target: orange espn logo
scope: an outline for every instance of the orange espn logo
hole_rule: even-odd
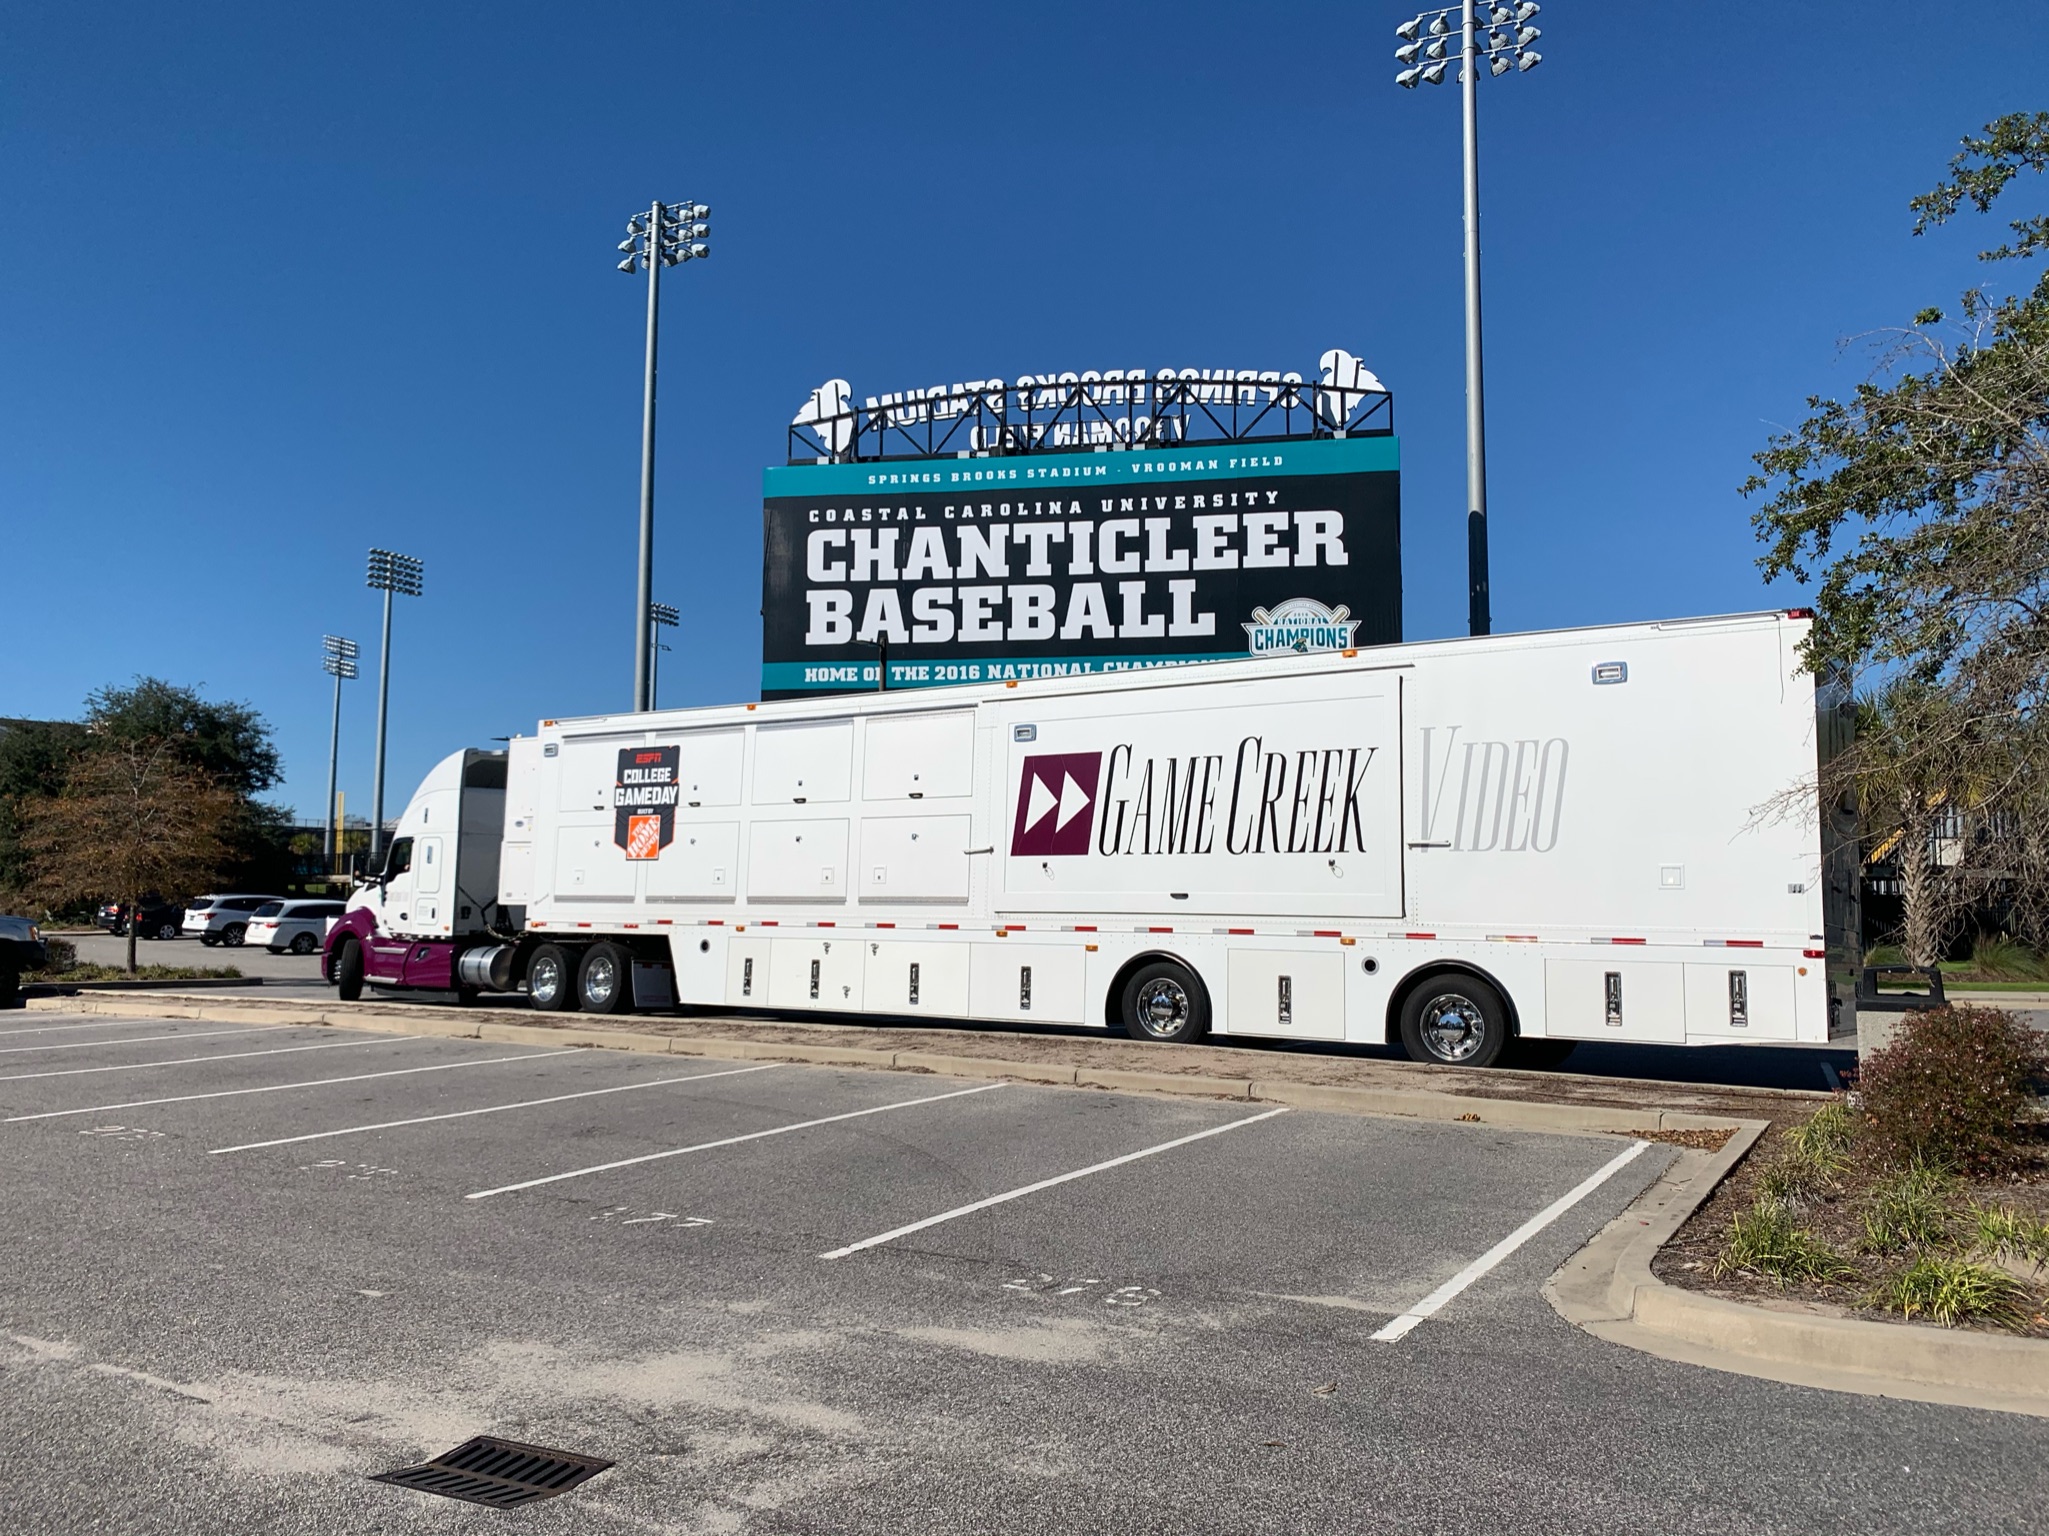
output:
[[[627,837],[624,856],[629,860],[653,860],[658,858],[660,850],[660,816],[653,814],[638,814],[627,817]]]

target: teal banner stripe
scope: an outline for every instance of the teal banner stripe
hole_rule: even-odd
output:
[[[987,659],[937,662],[890,662],[890,685],[892,689],[996,682],[1153,669],[1208,661],[1253,659],[1243,651],[1191,654],[1178,656],[1068,657],[1026,660]],[[763,663],[761,687],[764,693],[787,690],[818,691],[874,691],[878,685],[876,661],[827,663],[791,662]]]
[[[1001,457],[914,459],[879,463],[772,466],[763,471],[765,498],[833,495],[1002,491],[1035,488],[1131,487],[1148,484],[1263,476],[1340,474],[1399,470],[1399,442],[1394,436],[1221,444],[1164,451],[1018,455]]]

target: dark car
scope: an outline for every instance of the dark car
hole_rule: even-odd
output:
[[[153,895],[144,897],[140,904],[141,922],[138,932],[140,937],[163,940],[174,939],[180,936],[184,913],[183,903],[167,902]],[[101,905],[96,914],[96,925],[114,935],[126,934],[128,924],[128,909],[126,904],[117,902]]]
[[[21,1006],[19,979],[21,972],[39,969],[48,962],[48,950],[37,923],[22,917],[0,916],[0,1009]]]

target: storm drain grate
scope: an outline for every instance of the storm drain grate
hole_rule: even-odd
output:
[[[372,1476],[371,1480],[496,1508],[513,1508],[561,1494],[615,1465],[612,1461],[480,1435],[423,1464]]]

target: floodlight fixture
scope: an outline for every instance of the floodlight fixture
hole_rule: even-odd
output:
[[[630,275],[644,269],[648,282],[644,383],[642,465],[636,601],[633,708],[639,711],[653,707],[653,643],[650,623],[653,550],[653,490],[658,338],[659,277],[662,268],[709,257],[709,206],[693,199],[666,203],[657,201],[628,221],[629,239],[618,248],[627,255],[617,269]]]
[[[1542,60],[1531,46],[1542,34],[1531,22],[1542,11],[1538,0],[1459,0],[1423,12],[1397,26],[1399,71],[1394,80],[1403,88],[1442,83],[1453,59],[1459,61],[1463,96],[1467,437],[1469,628],[1474,636],[1491,633],[1491,602],[1488,569],[1481,328],[1477,154],[1477,84],[1483,60],[1491,77],[1534,69]]]

